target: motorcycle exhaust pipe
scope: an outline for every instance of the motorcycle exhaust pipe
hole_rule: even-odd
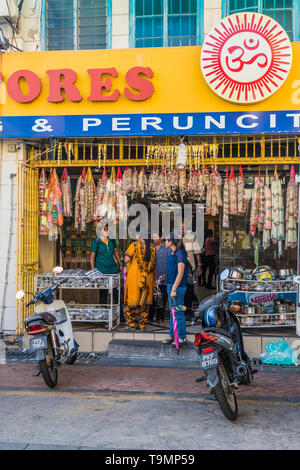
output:
[[[242,364],[240,364],[236,369],[236,373],[239,378],[241,378],[245,377],[245,376],[248,372],[248,370],[246,366]]]

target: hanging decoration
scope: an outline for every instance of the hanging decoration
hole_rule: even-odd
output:
[[[229,184],[228,169],[228,165],[226,168],[226,177],[223,188],[223,224],[222,224],[224,228],[229,228]]]
[[[259,166],[259,174],[258,178],[259,182],[258,193],[258,212],[257,227],[258,231],[262,232],[264,227],[265,219],[265,190],[264,185],[261,179],[260,170],[260,164]]]
[[[62,198],[59,179],[55,169],[53,169],[50,176],[49,185],[48,210],[47,214],[48,224],[48,233],[50,241],[54,241],[58,239],[58,233],[60,233],[60,228],[63,224],[63,219]]]
[[[222,185],[222,180],[220,174],[214,167],[211,172],[210,177],[209,183],[207,188],[206,199],[206,212],[211,215],[215,216],[219,214],[219,209],[222,205],[222,199],[221,195]]]
[[[74,226],[77,231],[85,232],[87,227],[86,226],[87,211],[86,202],[86,193],[85,189],[86,177],[86,172],[84,167],[80,176],[77,181],[75,197],[75,217]]]
[[[94,211],[94,206],[95,196],[96,190],[94,180],[92,174],[90,166],[87,171],[85,185],[85,189],[86,195],[85,193],[86,209],[86,223],[90,223],[93,221]]]
[[[100,213],[100,209],[103,202],[106,184],[107,182],[107,176],[106,169],[104,168],[101,179],[98,181],[98,185],[97,185],[94,203],[94,210],[93,219],[95,223],[100,221],[101,218]]]
[[[136,168],[135,166],[132,175],[132,181],[131,198],[133,199],[138,191],[138,173]]]
[[[266,168],[265,187],[265,219],[263,233],[263,248],[266,249],[271,246],[271,240],[272,218],[272,196],[270,187],[269,182],[268,170]]]
[[[124,174],[123,176],[119,167],[117,172],[116,187],[116,202],[117,204],[116,219],[120,220],[124,220],[127,218],[128,214],[128,202],[126,192],[124,188]]]
[[[141,198],[144,198],[145,193],[147,190],[147,178],[146,176],[144,167],[143,166],[139,173],[138,178],[138,192],[141,196]]]
[[[73,216],[72,205],[72,197],[71,182],[66,168],[64,168],[61,180],[61,191],[62,195],[63,211],[63,215],[66,217],[71,217]]]
[[[246,208],[245,189],[245,183],[244,179],[241,164],[239,168],[239,173],[237,191],[237,213],[239,216],[245,214],[246,212]]]
[[[277,169],[275,165],[274,177],[271,185],[272,201],[272,228],[271,235],[273,244],[278,245],[278,256],[280,257],[282,253],[282,243],[285,237],[284,224],[284,208],[282,186],[282,181],[278,178]]]
[[[47,235],[48,233],[47,207],[48,207],[49,185],[49,184],[48,180],[46,176],[45,169],[42,169],[40,173],[39,182],[39,210],[40,218],[39,233],[42,235]]]
[[[188,151],[187,147],[183,142],[184,138],[180,138],[180,143],[178,147],[176,164],[177,168],[181,171],[185,170],[187,163],[187,159]]]
[[[116,217],[116,177],[115,168],[113,167],[112,169],[110,178],[107,184],[109,184],[108,193],[107,216],[107,219],[110,220],[115,221]]]
[[[231,166],[231,170],[229,182],[229,215],[237,215],[237,186],[234,171],[233,166]]]
[[[130,194],[130,193],[132,189],[132,170],[130,167],[126,167],[126,168],[123,174],[123,187],[126,194]]]
[[[292,165],[289,182],[287,187],[286,200],[286,227],[285,248],[295,248],[297,245],[297,229],[298,207],[298,193],[296,180],[294,166]]]

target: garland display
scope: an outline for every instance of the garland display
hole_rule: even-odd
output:
[[[294,167],[292,166],[285,196],[283,189],[284,183],[279,177],[275,166],[274,176],[270,179],[266,169],[265,179],[261,178],[260,167],[252,191],[251,198],[245,196],[249,194],[249,189],[245,190],[245,181],[241,165],[239,169],[239,175],[235,177],[233,165],[229,173],[227,166],[223,181],[215,163],[210,168],[199,162],[206,150],[200,146],[188,147],[186,169],[179,171],[174,163],[175,153],[170,149],[165,155],[169,163],[163,166],[157,164],[151,169],[142,168],[138,171],[136,167],[126,167],[122,173],[120,166],[116,172],[113,166],[109,178],[105,166],[96,188],[90,167],[82,172],[77,181],[75,194],[73,211],[71,183],[66,167],[63,171],[60,182],[55,169],[51,170],[49,181],[43,168],[39,177],[39,212],[40,216],[39,233],[48,236],[50,240],[56,240],[63,224],[63,217],[74,217],[74,227],[79,232],[86,232],[88,224],[92,222],[97,223],[104,217],[116,223],[127,220],[129,200],[142,200],[147,196],[158,201],[182,200],[187,199],[206,203],[206,212],[212,216],[217,216],[222,208],[222,228],[230,228],[233,216],[245,216],[250,198],[250,233],[256,241],[259,233],[263,249],[269,248],[272,244],[278,247],[278,256],[282,255],[284,239],[286,249],[295,247],[297,243],[298,193]],[[149,154],[160,159],[163,148],[158,146],[149,149]],[[192,166],[190,155],[199,155],[199,160]],[[67,145],[67,151],[71,153],[71,148]],[[217,156],[211,148],[212,156]]]

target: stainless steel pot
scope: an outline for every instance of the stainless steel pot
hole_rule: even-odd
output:
[[[262,314],[263,312],[263,308],[261,305],[245,304],[244,306],[244,310],[243,310],[245,315],[258,314]]]
[[[289,276],[290,276],[290,277],[294,275],[294,270],[292,269],[280,269],[278,272],[278,277],[281,278],[285,278]]]
[[[243,313],[243,311],[244,303],[240,301],[230,301],[228,304],[228,310],[233,313],[236,314]]]
[[[234,268],[229,271],[229,278],[231,279],[238,280],[243,279],[247,279],[247,276],[245,272],[239,269]]]
[[[282,304],[277,304],[274,309],[276,313],[288,313],[290,311],[290,307],[288,305]]]

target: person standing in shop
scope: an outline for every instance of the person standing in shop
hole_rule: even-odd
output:
[[[171,248],[172,252],[167,259],[166,277],[167,285],[167,290],[169,299],[170,317],[170,322],[169,337],[163,340],[163,344],[174,344],[174,334],[172,312],[172,305],[178,308],[176,317],[177,323],[179,341],[179,345],[182,346],[187,343],[186,336],[186,323],[184,309],[184,300],[187,287],[186,271],[187,265],[187,255],[182,240],[175,239],[173,232],[166,241],[167,248]]]
[[[121,261],[117,246],[116,240],[108,238],[108,224],[107,219],[103,219],[97,226],[96,231],[97,237],[92,241],[90,251],[90,259],[91,269],[96,269],[103,274],[117,274],[121,269]],[[100,289],[100,304],[103,305],[107,304],[108,290],[106,289]],[[114,304],[118,303],[118,288],[113,288],[113,300]]]
[[[205,281],[205,276],[207,267],[209,269],[208,278],[206,286],[207,289],[214,289],[216,288],[212,286],[212,281],[213,277],[216,267],[216,263],[215,259],[216,255],[216,242],[214,239],[212,230],[208,230],[205,240],[204,245],[205,263],[205,267],[203,273],[204,283]]]
[[[166,280],[166,272],[167,258],[172,252],[171,248],[167,248],[161,234],[153,233],[152,237],[154,246],[156,251],[156,283],[159,289],[162,294],[162,304],[161,308],[156,308],[153,306],[151,306],[149,316],[149,321],[152,322],[154,317],[154,313],[156,312],[156,320],[160,325],[164,325],[164,320],[165,310],[168,299],[167,287]]]
[[[137,329],[144,330],[148,319],[149,312],[149,308],[152,304],[153,300],[154,274],[155,268],[155,249],[149,240],[139,237],[136,241],[130,244],[124,256],[124,263],[130,263],[127,275],[124,296],[124,306],[123,308],[127,329],[133,330]]]
[[[201,260],[201,249],[195,235],[189,230],[185,231],[185,226],[183,221],[182,226],[182,232],[183,236],[182,240],[187,254],[187,260],[193,272],[196,273],[197,277],[201,276],[202,271]],[[194,285],[191,278],[187,283],[187,287],[185,296],[186,316],[192,315],[192,304],[194,300],[198,304],[198,300],[194,291]]]

